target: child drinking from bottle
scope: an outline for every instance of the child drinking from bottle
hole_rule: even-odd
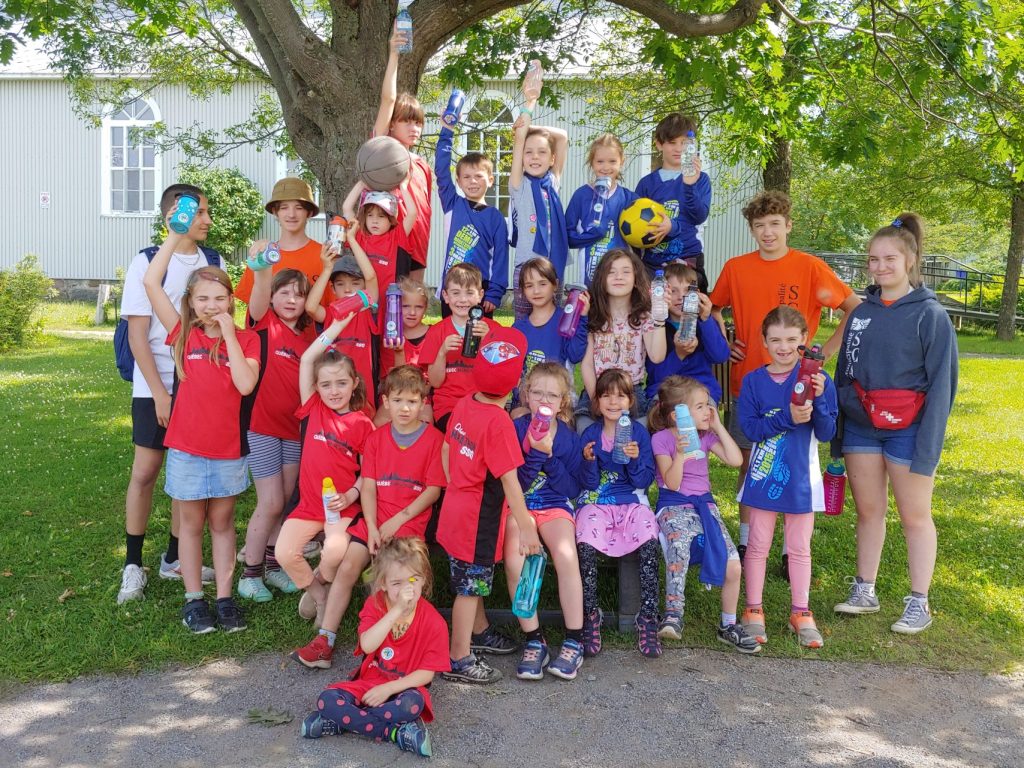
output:
[[[163,289],[163,278],[183,235],[169,228],[167,238],[157,251],[144,274],[143,285],[157,320],[170,331],[165,342],[172,347],[177,379],[175,397],[164,442],[168,449],[165,492],[180,505],[179,555],[186,603],[182,611],[182,623],[195,635],[215,631],[217,624],[227,633],[246,629],[244,616],[231,597],[235,557],[235,498],[249,486],[246,468],[248,413],[242,400],[255,389],[259,376],[260,340],[254,332],[236,329],[233,318],[234,304],[230,278],[223,270],[205,265],[189,274],[179,312]],[[211,535],[217,591],[216,620],[204,598],[202,583],[202,531],[208,523]]]
[[[581,476],[582,493],[577,500],[576,534],[584,596],[584,653],[589,657],[600,652],[602,614],[597,603],[597,553],[617,558],[636,551],[640,565],[641,610],[636,619],[639,649],[645,657],[659,657],[662,651],[658,635],[658,605],[660,589],[658,526],[646,495],[647,489],[656,476],[648,433],[638,422],[630,420],[625,437],[619,445],[620,436],[616,434],[622,416],[627,418],[635,399],[631,377],[624,371],[614,368],[603,372],[596,381],[593,415],[600,420],[590,425],[581,436],[584,460]],[[616,446],[623,453],[624,463],[615,461]]]
[[[393,743],[402,750],[431,757],[431,743],[425,724],[433,720],[432,700],[428,688],[436,673],[450,669],[447,655],[448,631],[445,621],[428,600],[432,592],[433,576],[426,545],[420,538],[401,537],[390,540],[377,553],[373,569],[373,591],[360,612],[356,655],[362,655],[362,661],[353,679],[334,683],[321,693],[316,710],[303,720],[300,731],[305,738],[314,738],[346,732]]]
[[[762,341],[772,362],[744,376],[738,407],[741,428],[753,445],[749,466],[737,500],[751,508],[750,536],[744,566],[747,605],[742,620],[746,632],[763,645],[767,640],[762,598],[767,556],[771,546],[777,514],[784,513],[784,529],[788,551],[791,598],[789,625],[803,647],[821,648],[824,643],[808,605],[811,574],[811,540],[815,511],[824,511],[824,494],[818,456],[818,441],[829,441],[834,435],[838,410],[835,387],[824,371],[812,376],[813,397],[800,406],[791,401],[799,372],[800,348],[807,340],[807,324],[801,312],[784,305],[769,311],[762,324]]]
[[[742,573],[739,556],[711,493],[707,454],[712,453],[729,466],[738,467],[742,460],[740,450],[720,420],[707,388],[695,379],[670,375],[659,387],[657,404],[650,413],[648,428],[653,433],[651,441],[659,490],[657,516],[666,562],[666,611],[658,631],[659,637],[680,640],[682,636],[686,578],[691,559],[692,544],[701,536],[703,541],[700,574],[701,583],[721,587],[721,619],[717,631],[719,640],[744,653],[758,653],[761,646],[735,621]],[[699,445],[690,445],[687,435],[678,429],[676,410],[679,405],[686,406],[699,437]],[[698,448],[704,455],[694,455]]]
[[[550,553],[558,580],[558,593],[566,629],[566,638],[556,658],[551,659],[543,632],[536,615],[518,620],[526,638],[522,658],[517,668],[517,677],[526,680],[541,680],[545,669],[553,675],[568,680],[574,679],[583,661],[583,599],[572,502],[580,493],[581,447],[579,438],[571,426],[571,380],[565,367],[555,362],[543,362],[533,367],[522,382],[521,397],[530,412],[514,421],[524,454],[524,464],[518,468],[518,480],[524,492],[527,507],[536,523],[540,537]],[[518,528],[514,519],[509,517],[505,542],[505,574],[512,599],[525,561],[518,548]],[[531,431],[531,423],[542,409],[551,418],[546,433],[538,440]]]

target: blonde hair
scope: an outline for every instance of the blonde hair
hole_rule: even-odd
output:
[[[919,287],[922,281],[920,271],[923,254],[923,247],[924,225],[923,220],[918,214],[911,212],[903,212],[892,223],[877,230],[869,242],[868,247],[869,251],[875,241],[881,238],[889,238],[896,242],[907,259],[907,271],[910,284],[914,287]]]
[[[207,266],[196,270],[190,274],[180,304],[180,312],[181,330],[173,346],[173,358],[179,380],[184,381],[186,377],[184,366],[185,346],[193,328],[201,324],[191,305],[191,295],[197,283],[201,280],[214,282],[227,289],[229,297],[228,314],[234,316],[235,304],[231,281],[226,272],[216,267]],[[217,338],[209,353],[209,359],[211,363],[219,366],[219,354],[223,338],[222,336]]]
[[[648,429],[652,434],[676,425],[674,410],[676,405],[686,402],[693,393],[701,391],[709,395],[709,390],[704,384],[693,378],[679,375],[671,375],[662,382],[658,389],[658,399],[654,408],[648,414]]]
[[[604,148],[613,148],[618,152],[621,162],[625,163],[625,155],[624,148],[619,138],[610,133],[602,133],[594,139],[589,148],[586,159],[586,166],[592,167],[597,150]]]
[[[314,387],[318,381],[320,372],[324,367],[340,366],[345,369],[353,381],[354,385],[352,394],[350,398],[349,407],[350,411],[361,411],[368,402],[366,384],[357,371],[353,359],[334,348],[328,348],[323,355],[315,360],[313,366],[313,375]]]
[[[429,306],[429,297],[422,282],[416,280],[406,275],[398,279],[398,284],[403,294],[412,295],[423,298],[426,304]]]
[[[527,393],[532,382],[536,379],[545,376],[557,379],[562,387],[562,397],[556,413],[557,417],[569,425],[573,425],[573,409],[570,394],[572,387],[572,382],[568,370],[562,365],[556,362],[544,362],[536,365],[525,375],[520,387],[520,400],[523,401],[523,393]]]
[[[430,564],[427,546],[423,539],[412,537],[396,537],[382,545],[374,558],[372,569],[372,590],[375,594],[384,590],[389,570],[396,566],[404,566],[423,580],[422,593],[427,599],[431,596],[433,585],[433,572]]]

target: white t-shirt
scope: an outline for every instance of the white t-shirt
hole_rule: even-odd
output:
[[[143,284],[143,278],[150,262],[141,251],[135,256],[126,273],[120,314],[125,318],[135,316],[150,317],[148,339],[160,377],[167,391],[172,392],[174,373],[174,366],[171,348],[165,343],[168,332],[154,314]],[[180,309],[180,303],[190,274],[197,269],[208,265],[206,256],[198,249],[195,254],[188,255],[175,253],[171,258],[163,288],[176,309]],[[152,398],[152,392],[136,361],[133,375],[132,398]],[[223,269],[223,258],[218,265]]]

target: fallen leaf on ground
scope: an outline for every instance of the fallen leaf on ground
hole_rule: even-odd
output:
[[[71,597],[75,594],[73,589],[67,588],[57,599],[57,601],[62,604]]]
[[[294,718],[290,712],[276,710],[272,707],[268,707],[264,709],[256,708],[248,710],[248,718],[250,723],[262,725],[266,727],[272,727],[287,724],[292,722]]]

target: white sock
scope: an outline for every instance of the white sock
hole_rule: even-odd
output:
[[[741,521],[739,529],[739,546],[746,546],[748,543],[750,525],[747,523],[742,523]]]
[[[730,626],[736,623],[736,614],[728,614],[723,612],[721,615],[721,626],[726,627]]]

